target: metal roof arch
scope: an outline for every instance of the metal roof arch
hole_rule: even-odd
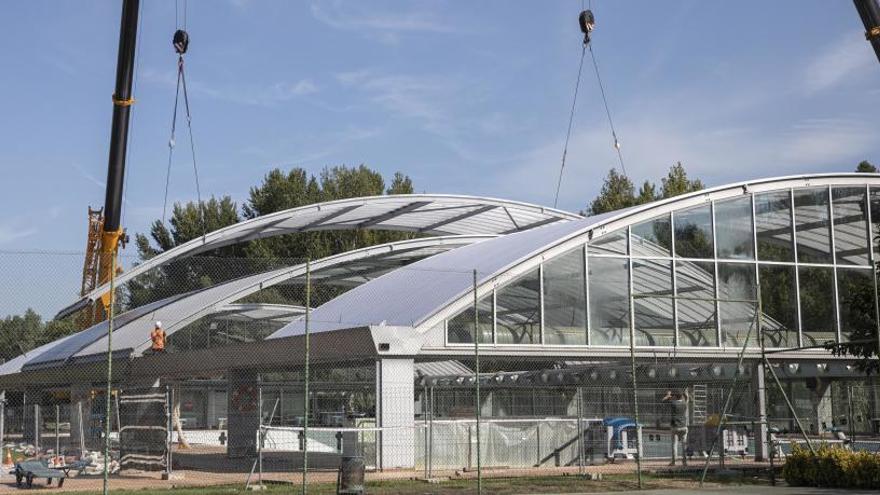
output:
[[[411,194],[351,198],[298,207],[243,221],[207,234],[176,247],[140,264],[117,276],[115,284],[123,284],[150,270],[175,260],[237,243],[279,235],[312,231],[371,229],[410,232],[435,236],[500,234],[520,231],[555,222],[580,219],[581,215],[556,209],[515,201],[474,196],[439,194]],[[104,284],[57,313],[56,319],[71,315],[109,291],[109,284]]]

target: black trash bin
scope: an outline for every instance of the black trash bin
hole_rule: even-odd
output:
[[[364,495],[365,462],[363,456],[342,456],[337,479],[337,495]]]

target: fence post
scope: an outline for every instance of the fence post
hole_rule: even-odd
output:
[[[57,403],[55,406],[55,457],[60,456],[60,425],[59,427],[60,419],[60,407]]]
[[[427,481],[429,475],[429,470],[428,466],[429,458],[429,430],[428,407],[428,390],[427,385],[423,385],[422,398],[422,407],[424,428],[423,437],[423,460],[424,476]]]
[[[582,387],[578,386],[576,390],[577,410],[578,447],[578,460],[579,474],[584,475],[584,448],[583,425],[583,420]]]
[[[636,427],[636,447],[637,453],[636,460],[638,489],[643,489],[641,459],[643,451],[641,437],[641,430],[638,405],[638,397],[635,355],[635,312],[633,284],[633,265],[632,256],[627,259],[628,288],[629,296],[628,306],[629,310],[630,342],[630,356],[634,420]],[[632,253],[630,228],[627,228],[627,253]]]
[[[477,474],[477,493],[482,494],[481,452],[480,419],[481,417],[480,376],[479,344],[480,336],[478,306],[477,286],[478,282],[476,268],[473,272],[474,339],[475,375],[476,398],[475,403],[476,425],[476,441],[477,445],[476,450]]]
[[[430,396],[428,424],[429,433],[428,464],[428,474],[429,478],[433,477],[433,457],[434,435],[434,412],[435,408],[434,399],[434,387],[433,384],[430,388]]]
[[[112,365],[112,354],[113,350],[112,337],[114,328],[115,310],[115,284],[117,257],[117,251],[114,249],[111,255],[111,263],[109,297],[108,322],[107,364],[105,406],[105,433],[103,483],[103,495],[107,495],[109,491],[110,438],[111,426]]]
[[[310,259],[306,258],[306,263],[304,331],[304,413],[303,432],[304,436],[302,490],[303,495],[307,494],[308,449],[308,430],[310,410],[309,389],[310,371],[309,367],[310,351],[310,317],[311,295],[311,271]]]
[[[0,394],[0,456],[4,457],[0,459],[0,463],[5,463],[5,452],[3,451],[3,447],[5,444],[5,420],[6,398],[6,392],[4,389]]]

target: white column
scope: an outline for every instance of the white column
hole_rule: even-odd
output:
[[[376,417],[378,426],[384,428],[379,436],[377,449],[379,469],[411,468],[415,467],[414,374],[414,359],[395,359],[390,358],[377,361],[376,376]]]
[[[755,375],[759,424],[757,431],[758,435],[756,439],[755,454],[755,460],[758,461],[769,459],[769,451],[767,442],[768,436],[767,412],[764,363],[759,362],[756,367]]]

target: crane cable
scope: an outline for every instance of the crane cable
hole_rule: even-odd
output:
[[[595,19],[591,9],[593,1],[590,1],[590,8],[582,11],[579,16],[579,24],[584,37],[578,72],[563,151],[554,201],[554,208],[557,207],[564,171],[575,111],[585,53],[589,49],[590,54],[610,128],[614,146],[623,175],[626,175],[626,169],[620,149],[621,145],[617,136],[597,62],[592,46],[590,35],[595,26]]]
[[[175,145],[176,127],[180,95],[182,88],[186,119],[189,137],[197,197],[203,242],[206,235],[206,224],[204,206],[201,197],[199,177],[192,126],[192,119],[186,83],[184,56],[188,48],[189,36],[185,30],[186,24],[186,1],[184,1],[184,29],[177,29],[174,34],[172,42],[178,56],[177,71],[177,80],[171,127],[171,135],[168,143],[169,149],[163,207],[162,224],[166,223],[167,208],[170,183],[171,170]],[[177,17],[177,5],[174,11]]]
[[[620,150],[621,146],[614,127],[613,121],[609,107],[596,58],[591,45],[590,44],[589,49],[592,61],[595,71],[601,95],[608,120],[613,140],[613,145],[616,151],[623,175],[627,175],[622,155]]]
[[[578,72],[568,124],[565,142],[562,155],[560,172],[559,173],[554,201],[554,208],[558,207],[557,206],[559,195],[565,164],[575,111],[578,92],[581,79],[582,69],[586,51],[587,43],[584,43],[582,50]]]

